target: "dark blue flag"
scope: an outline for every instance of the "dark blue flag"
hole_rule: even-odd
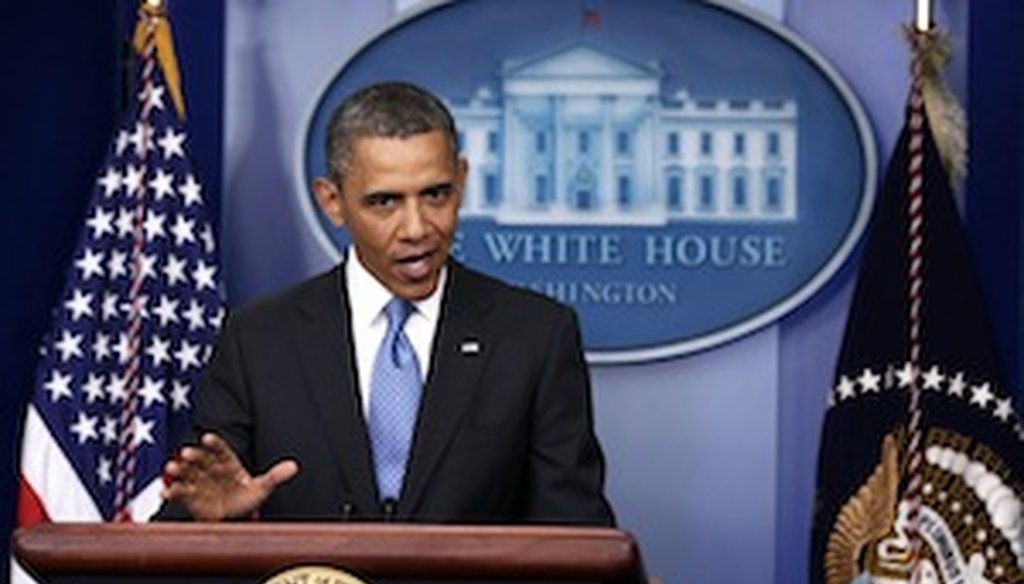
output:
[[[889,167],[867,240],[822,434],[812,547],[811,582],[829,584],[888,582],[1021,584],[1024,580],[1024,537],[1021,515],[1024,432],[1007,389],[970,249],[918,90],[913,91],[907,121]]]

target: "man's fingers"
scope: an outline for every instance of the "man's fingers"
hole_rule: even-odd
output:
[[[178,482],[174,482],[164,488],[161,493],[162,498],[166,500],[178,500],[185,499],[193,495],[195,491],[194,487],[189,484]]]
[[[244,517],[256,510],[278,485],[291,479],[299,472],[298,464],[293,460],[283,460],[274,465],[266,472],[254,478],[247,473],[226,443],[214,435],[203,435],[200,447],[188,447],[183,449],[178,459],[167,462],[164,469],[171,482],[161,493],[164,499],[180,501],[196,520],[218,520],[227,517]],[[214,460],[219,456],[227,456],[227,461]]]
[[[210,452],[219,456],[231,451],[231,450],[227,443],[217,434],[212,432],[208,432],[201,435],[200,444]]]
[[[227,476],[234,478],[241,467],[240,463],[227,443],[214,434],[208,433],[202,436],[198,445],[181,447],[176,459],[169,461],[163,469],[168,476],[177,481],[190,483],[214,480],[222,480]]]
[[[254,478],[255,482],[269,493],[274,490],[277,486],[293,478],[299,471],[299,467],[296,461],[290,459],[279,462],[269,469],[266,473]]]
[[[207,433],[202,436],[198,445],[184,447],[179,451],[177,461],[180,465],[180,472],[187,475],[199,472],[206,472],[216,465],[220,464],[233,465],[238,463],[238,459],[225,441],[215,434]]]
[[[199,446],[185,446],[179,452],[178,461],[181,465],[183,470],[192,472],[205,470],[215,463],[215,458],[205,447]]]
[[[185,465],[175,459],[166,463],[162,472],[173,479],[180,479],[184,477],[186,473]]]
[[[237,457],[233,450],[226,441],[216,434],[211,432],[207,432],[201,436],[200,442],[203,448],[219,463],[232,462],[236,461]]]
[[[183,449],[177,458],[166,463],[163,470],[165,474],[175,481],[192,482],[206,472],[207,465],[203,461],[202,455],[195,452],[195,449],[190,449],[194,452],[187,452]]]

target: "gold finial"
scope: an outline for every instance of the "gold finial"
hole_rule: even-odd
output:
[[[167,87],[180,119],[185,119],[185,106],[181,86],[181,78],[173,42],[170,24],[167,14],[164,0],[141,0],[140,7],[140,17],[135,29],[133,45],[139,55],[145,54],[149,42],[153,42],[157,61],[163,72]]]

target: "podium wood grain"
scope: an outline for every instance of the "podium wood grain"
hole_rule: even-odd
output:
[[[99,581],[116,576],[136,576],[129,581],[146,582],[146,576],[158,576],[160,581],[197,582],[189,576],[230,576],[239,581],[258,581],[286,568],[298,565],[322,564],[340,567],[372,582],[384,581],[407,582],[448,580],[586,582],[614,584],[646,584],[646,579],[637,543],[628,533],[616,529],[536,526],[476,526],[391,524],[255,523],[44,524],[16,530],[11,544],[17,558],[31,571],[54,582]]]

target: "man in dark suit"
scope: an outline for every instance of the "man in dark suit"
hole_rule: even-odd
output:
[[[196,398],[193,437],[199,439],[166,468],[171,481],[162,515],[214,520],[254,516],[290,519],[389,519],[448,522],[531,522],[612,525],[613,515],[603,495],[603,458],[593,430],[590,386],[574,313],[554,301],[468,270],[449,257],[467,172],[467,162],[458,156],[454,123],[443,103],[422,89],[400,82],[365,87],[342,103],[331,118],[327,147],[329,174],[312,185],[322,210],[338,226],[346,226],[352,245],[343,264],[279,296],[239,311],[229,319]]]

